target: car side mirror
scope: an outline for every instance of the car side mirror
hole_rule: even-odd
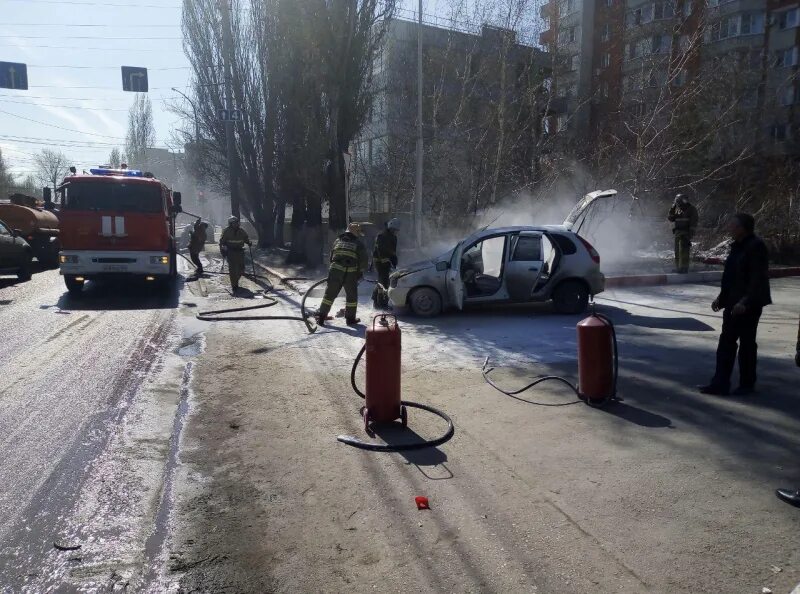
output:
[[[177,213],[182,211],[182,196],[181,192],[173,192],[172,196],[173,198],[173,204],[176,208]]]
[[[449,262],[445,261],[440,261],[436,263],[436,271],[441,272],[448,270],[450,266],[449,267]]]
[[[19,229],[13,229],[12,232],[13,237],[21,237],[23,234],[23,232]]]

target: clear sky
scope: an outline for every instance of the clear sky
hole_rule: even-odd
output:
[[[191,73],[181,42],[181,0],[0,0],[0,61],[27,63],[29,91],[0,89],[0,148],[13,173],[23,175],[33,171],[32,156],[45,147],[62,150],[79,169],[105,163],[112,147],[124,148],[128,109],[136,95],[122,91],[121,65],[148,67],[149,93],[153,105],[158,147],[180,149],[174,142],[172,133],[179,119],[167,109],[166,102],[180,97],[171,87],[187,91]],[[424,12],[436,11],[444,0],[424,0]],[[415,8],[418,0],[402,0],[402,8]]]

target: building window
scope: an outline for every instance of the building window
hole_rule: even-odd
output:
[[[750,51],[748,57],[749,66],[751,69],[755,69],[759,70],[763,67],[764,51],[761,49],[754,49]]]
[[[690,17],[693,11],[693,0],[684,0],[683,9],[683,14],[685,18],[686,18]]]
[[[688,79],[688,74],[687,70],[683,68],[673,74],[672,81],[673,86],[678,87],[684,87]]]
[[[601,95],[605,98],[609,98],[609,83],[606,81],[602,81],[600,87],[600,91]]]
[[[568,130],[568,116],[564,114],[557,116],[556,125],[556,132],[562,132]]]
[[[800,22],[798,18],[800,14],[797,7],[791,9],[779,12],[776,16],[779,29],[783,30],[795,27],[797,27]]]
[[[671,0],[664,1],[655,2],[653,9],[653,16],[654,20],[670,19],[674,17],[673,4]]]
[[[570,68],[572,71],[576,71],[579,69],[580,61],[580,56],[578,55],[574,55],[571,57],[570,64]]]
[[[797,89],[794,84],[790,84],[782,91],[781,96],[781,101],[783,106],[789,106],[795,104],[797,100]]]
[[[611,54],[607,52],[606,52],[602,54],[601,59],[601,67],[606,68],[610,67],[611,59]]]
[[[760,34],[764,33],[764,14],[759,12],[757,13],[745,13],[741,15],[740,34],[743,35]]]
[[[608,9],[609,8],[613,7],[614,3],[614,0],[605,0],[605,5]]]
[[[672,38],[670,35],[663,34],[659,34],[652,37],[651,44],[651,54],[670,54]]]
[[[792,47],[776,51],[775,67],[787,67],[796,66],[798,56],[797,47]]]
[[[610,41],[611,37],[611,28],[610,24],[606,23],[607,24],[604,24],[602,28],[601,39],[604,43]]]
[[[775,140],[779,142],[786,141],[789,136],[789,124],[785,123],[781,123],[779,124],[775,124],[772,128],[772,135]]]
[[[562,0],[560,7],[560,14],[565,15],[570,14],[576,10],[576,4],[575,0]]]
[[[627,20],[629,26],[635,26],[645,24],[651,22],[653,19],[653,4],[649,4],[638,8],[628,13]]]

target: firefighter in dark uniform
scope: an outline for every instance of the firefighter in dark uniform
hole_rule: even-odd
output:
[[[396,217],[386,223],[386,227],[376,238],[373,253],[373,263],[378,275],[378,283],[373,294],[373,300],[376,307],[388,307],[388,297],[389,281],[391,270],[398,265],[397,252],[397,234],[400,228],[400,221]]]
[[[221,253],[228,263],[231,286],[234,293],[238,290],[239,281],[245,269],[245,263],[244,244],[250,246],[251,244],[248,234],[240,226],[240,222],[238,217],[232,216],[228,220],[228,225],[222,233],[219,243]]]
[[[199,256],[204,247],[207,237],[206,231],[208,224],[199,219],[194,224],[190,235],[188,248],[191,261],[195,265],[197,277],[201,277],[204,272],[202,262]]]
[[[681,273],[689,273],[691,242],[699,220],[697,209],[688,201],[685,194],[677,194],[668,214],[668,220],[673,223],[673,228],[676,272]]]
[[[340,290],[344,287],[346,298],[345,316],[347,325],[355,325],[361,321],[356,317],[358,301],[358,284],[368,266],[368,253],[361,239],[362,234],[361,227],[358,223],[350,223],[346,232],[339,236],[336,240],[331,251],[329,272],[325,294],[316,316],[318,324],[323,325]]]

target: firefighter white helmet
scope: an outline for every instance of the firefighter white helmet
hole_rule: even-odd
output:
[[[235,216],[230,216],[227,221],[229,225],[232,224],[237,223],[239,222],[239,218]]]
[[[388,221],[386,225],[387,229],[395,231],[399,231],[401,227],[401,221],[397,218],[392,218],[392,219]]]

